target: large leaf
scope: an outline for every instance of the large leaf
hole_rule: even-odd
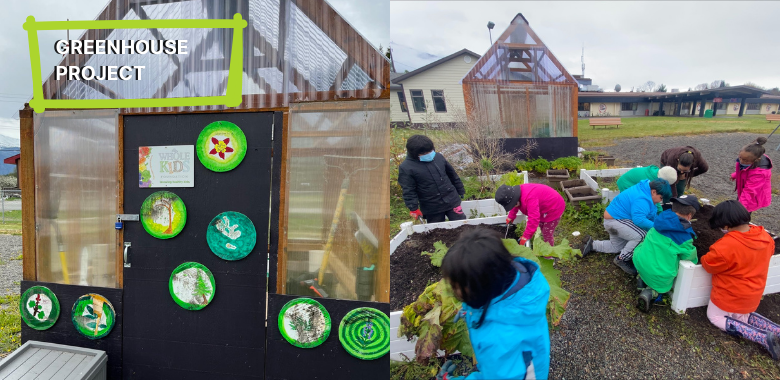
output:
[[[563,289],[561,285],[560,274],[561,272],[553,267],[554,261],[550,259],[540,259],[541,264],[540,266],[542,273],[545,277],[550,287],[550,296],[547,309],[548,311],[548,322],[553,325],[558,325],[565,310],[566,305],[570,297],[570,293]]]
[[[518,241],[511,239],[503,239],[504,246],[506,247],[510,254],[516,257],[520,257],[539,263],[539,261],[535,253],[530,248],[523,246],[519,245]]]
[[[443,334],[441,347],[448,355],[458,351],[465,356],[474,357],[473,349],[470,342],[468,331],[465,319],[461,319],[456,323],[452,323],[451,318],[448,323],[443,324]]]
[[[533,250],[536,255],[540,257],[552,257],[557,258],[563,261],[568,261],[577,256],[582,257],[581,250],[571,248],[567,239],[563,239],[559,244],[553,247],[549,243],[545,242],[541,236],[538,234],[534,237],[533,244]]]
[[[423,255],[429,256],[432,265],[436,267],[441,267],[442,263],[444,257],[448,251],[448,247],[441,241],[434,242],[434,251],[433,253],[425,251],[420,254]]]
[[[441,344],[442,334],[442,328],[439,322],[439,319],[441,311],[441,305],[437,304],[427,313],[421,326],[420,333],[415,348],[416,361],[421,364],[427,363],[429,358],[437,354],[437,352]]]

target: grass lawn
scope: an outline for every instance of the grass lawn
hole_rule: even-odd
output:
[[[747,115],[740,118],[734,118],[730,116],[718,117],[710,119],[686,117],[646,117],[622,118],[622,125],[618,128],[590,127],[587,119],[579,119],[578,128],[580,146],[586,148],[590,147],[614,145],[613,139],[654,136],[688,135],[735,132],[746,132],[768,134],[776,127],[777,123],[766,121],[764,115]]]
[[[0,357],[4,357],[21,345],[21,319],[18,308],[20,296],[18,295],[0,296]]]
[[[21,223],[22,217],[20,210],[16,210],[12,211],[5,211],[5,223],[2,223],[2,218],[0,218],[0,234],[21,235],[22,231]]]

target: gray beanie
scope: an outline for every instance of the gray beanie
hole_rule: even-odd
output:
[[[677,172],[673,167],[669,166],[664,166],[663,168],[659,169],[657,176],[659,179],[663,179],[667,181],[670,185],[676,183],[678,178],[677,176]]]

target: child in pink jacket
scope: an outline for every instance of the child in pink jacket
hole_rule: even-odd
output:
[[[769,157],[765,155],[765,149],[763,146],[768,140],[764,137],[759,137],[758,139],[742,148],[736,161],[735,172],[731,174],[732,181],[736,182],[735,190],[737,193],[739,202],[751,213],[761,208],[769,206],[771,202],[771,175],[772,163]]]
[[[547,185],[530,183],[516,186],[501,185],[496,192],[495,200],[504,207],[508,214],[506,221],[507,224],[513,223],[519,211],[528,217],[526,228],[519,242],[522,245],[532,238],[538,227],[541,227],[543,240],[551,245],[554,245],[554,232],[565,209],[565,201],[557,191]]]

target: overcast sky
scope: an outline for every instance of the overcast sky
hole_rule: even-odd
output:
[[[93,20],[106,5],[109,0],[32,0],[16,1],[4,0],[0,17],[0,134],[18,138],[19,132],[18,110],[32,95],[32,80],[30,67],[27,32],[21,28],[27,16],[33,15],[38,21]],[[385,0],[327,0],[358,32],[376,47],[389,45],[389,2]],[[39,44],[42,48],[52,46],[55,40],[65,38],[65,31],[39,31]],[[43,76],[47,76],[58,62],[58,56],[53,53],[41,55]],[[79,37],[82,31],[70,31],[71,38]]]
[[[625,92],[650,80],[685,92],[689,87],[722,79],[731,85],[738,85],[750,81],[766,87],[780,86],[780,35],[777,18],[780,13],[780,2],[660,1],[653,2],[615,1],[596,2],[444,1],[391,1],[391,42],[442,57],[466,48],[481,55],[490,47],[490,38],[487,27],[488,21],[494,21],[493,40],[502,33],[517,13],[522,13],[536,33],[571,74],[581,74],[582,44],[585,48],[585,75],[602,88],[611,92],[618,83]],[[398,49],[407,54],[402,56],[395,54],[397,72],[418,65],[408,49]]]

